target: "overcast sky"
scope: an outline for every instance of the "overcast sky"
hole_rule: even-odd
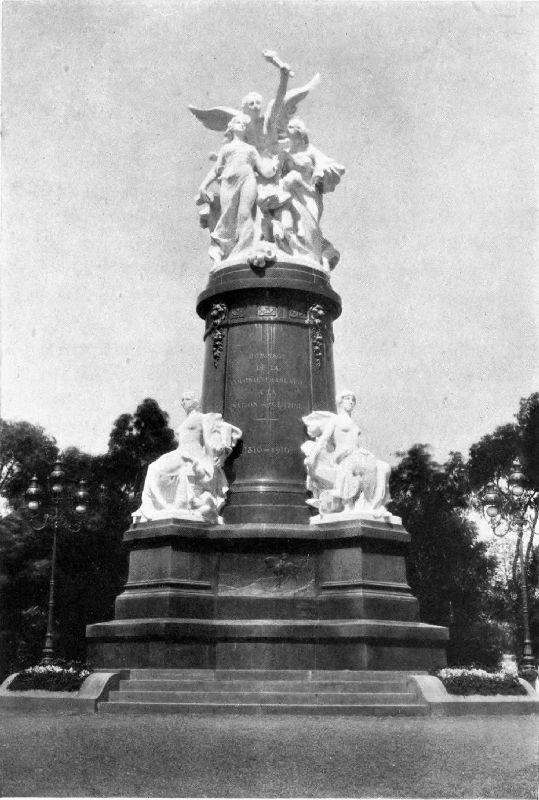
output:
[[[3,2],[3,214],[2,417],[39,423],[64,446],[75,445],[91,452],[104,451],[114,418],[153,396],[178,424],[183,417],[177,399],[185,388],[201,388],[204,323],[195,315],[196,295],[206,287],[208,233],[199,228],[193,198],[222,136],[205,130],[189,113],[186,104],[235,106],[250,89],[272,98],[279,77],[260,52],[272,48],[296,71],[291,85],[301,85],[320,71],[322,83],[300,107],[314,145],[348,167],[342,183],[326,200],[323,231],[343,254],[331,282],[343,299],[343,314],[335,326],[336,383],[358,391],[357,417],[369,448],[386,460],[417,442],[430,443],[438,459],[455,449],[466,452],[471,443],[513,417],[520,397],[539,389],[538,345],[537,204],[539,6],[535,3],[380,3],[271,0],[199,2],[157,1]]]

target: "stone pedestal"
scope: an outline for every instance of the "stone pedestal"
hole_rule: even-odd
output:
[[[104,667],[160,667],[164,668],[370,670],[430,669],[445,663],[446,629],[419,623],[417,602],[406,583],[404,555],[410,537],[402,527],[373,521],[321,525],[237,524],[209,527],[198,523],[172,521],[137,525],[125,534],[131,549],[129,577],[125,590],[117,599],[115,621],[91,626],[88,630],[91,661]]]
[[[228,502],[223,515],[227,522],[309,523],[309,511],[305,501],[305,474],[300,446],[306,437],[301,418],[314,408],[335,409],[332,322],[341,312],[340,298],[330,287],[328,279],[322,271],[300,265],[282,264],[256,271],[243,264],[217,272],[211,277],[207,288],[198,299],[197,312],[206,322],[205,342],[206,346],[202,404],[204,411],[217,411],[243,431],[243,443],[230,461],[229,473],[231,485]]]
[[[130,547],[129,576],[124,592],[117,598],[114,621],[88,626],[89,659],[100,667],[312,669],[424,670],[444,665],[447,629],[419,622],[418,605],[406,582],[405,555],[410,535],[399,525],[373,520],[340,521],[310,526],[301,444],[306,440],[302,417],[317,409],[335,411],[332,322],[341,312],[340,300],[324,272],[299,263],[280,263],[260,271],[241,263],[215,272],[197,302],[197,312],[205,321],[205,357],[202,410],[222,413],[224,419],[241,428],[244,437],[225,465],[230,489],[222,526],[168,519],[135,525],[124,536]]]

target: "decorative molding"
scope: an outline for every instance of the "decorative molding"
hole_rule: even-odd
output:
[[[155,579],[148,579],[141,581],[128,581],[125,585],[125,590],[132,591],[139,589],[146,589],[150,587],[153,589],[182,589],[190,591],[197,591],[208,592],[212,590],[212,584],[206,581],[183,579],[174,579],[159,578]]]
[[[326,312],[323,306],[319,304],[314,304],[309,309],[306,322],[310,326],[313,355],[315,365],[320,369],[324,355],[324,343],[323,332],[325,325]]]
[[[224,345],[224,332],[222,327],[226,320],[228,310],[226,304],[222,303],[214,303],[210,311],[210,319],[209,332],[212,338],[213,366],[217,367],[221,357]]]
[[[347,581],[329,581],[321,582],[320,589],[327,592],[334,592],[361,591],[378,594],[407,595],[414,599],[411,594],[411,590],[408,584],[400,582],[385,582],[358,580],[351,580]]]
[[[260,305],[257,312],[258,316],[266,316],[277,317],[277,308],[273,306]]]

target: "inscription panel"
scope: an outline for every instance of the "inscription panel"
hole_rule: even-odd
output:
[[[226,383],[225,416],[239,426],[243,432],[243,451],[237,462],[237,480],[255,481],[265,479],[274,482],[293,482],[298,486],[304,482],[303,458],[300,447],[305,438],[302,418],[310,409],[309,339],[307,327],[283,325],[274,316],[275,324],[263,322],[229,328],[230,346],[234,353],[234,359],[229,360]],[[276,307],[260,305],[257,312],[266,320],[276,312]]]

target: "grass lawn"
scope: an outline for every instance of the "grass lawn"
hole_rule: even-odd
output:
[[[537,798],[538,724],[534,716],[475,717],[448,719],[413,718],[264,716],[259,717],[152,715],[109,716],[101,715],[76,716],[45,712],[26,714],[5,710],[0,721],[0,752],[1,796],[254,797],[403,797]]]

